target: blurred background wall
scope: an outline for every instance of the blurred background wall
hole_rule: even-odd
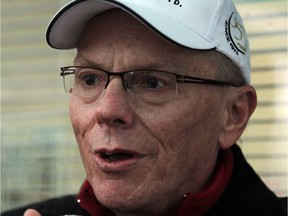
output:
[[[7,209],[53,197],[77,192],[85,176],[84,172],[68,116],[68,95],[64,92],[59,71],[60,66],[72,65],[74,51],[57,51],[49,48],[45,41],[45,29],[51,17],[68,0],[1,0],[1,107],[2,111],[1,122],[1,211]],[[288,83],[287,60],[287,0],[235,0],[238,9],[242,15],[248,34],[252,51],[252,83],[258,91],[258,107],[248,126],[246,131],[239,142],[249,161],[269,187],[279,196],[287,195],[287,161]]]

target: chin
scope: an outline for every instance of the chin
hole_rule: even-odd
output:
[[[132,212],[137,211],[140,209],[145,209],[145,207],[150,205],[144,200],[150,200],[145,198],[147,195],[138,191],[132,190],[138,187],[131,186],[123,180],[107,180],[101,183],[97,181],[93,181],[92,186],[96,197],[99,202],[104,206],[110,209],[115,212]]]

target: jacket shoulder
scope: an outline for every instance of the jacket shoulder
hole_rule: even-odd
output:
[[[240,148],[235,144],[232,148],[234,159],[234,169],[230,180],[228,185],[226,189],[217,203],[211,210],[208,215],[214,215],[252,216],[260,216],[264,215],[275,216],[287,216],[287,198],[279,198],[268,188],[246,160]]]

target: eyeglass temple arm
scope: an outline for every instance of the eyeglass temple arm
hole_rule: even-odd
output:
[[[214,85],[231,86],[237,87],[237,85],[233,84],[233,83],[221,81],[205,79],[193,77],[180,76],[182,77],[177,77],[177,82],[180,83],[192,83],[201,84]]]
[[[71,74],[75,74],[75,70],[70,68],[68,71],[67,68],[61,68],[60,76],[70,75]]]

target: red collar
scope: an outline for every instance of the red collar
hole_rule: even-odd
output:
[[[87,212],[91,215],[94,216],[94,215],[105,216],[114,216],[114,213],[110,210],[101,205],[96,198],[94,194],[93,190],[91,186],[87,180],[85,180],[83,184],[77,197],[77,201],[80,206]]]
[[[232,151],[230,150],[221,151],[219,154],[218,162],[215,170],[215,174],[205,188],[199,193],[195,194],[187,193],[179,208],[178,216],[184,215],[188,215],[199,216],[204,215],[208,210],[214,206],[219,199],[223,193],[230,179],[233,170],[234,164],[234,159]]]
[[[214,175],[203,191],[196,194],[188,193],[185,196],[179,207],[178,211],[177,216],[187,215],[200,216],[206,213],[209,209],[213,207],[221,196],[225,189],[228,183],[231,176],[233,170],[234,162],[232,151],[230,150],[221,151],[219,155],[218,161]],[[114,213],[100,204],[94,195],[93,189],[92,188],[87,180],[85,180],[77,197],[77,201],[82,208],[87,211],[90,215],[113,216]]]

